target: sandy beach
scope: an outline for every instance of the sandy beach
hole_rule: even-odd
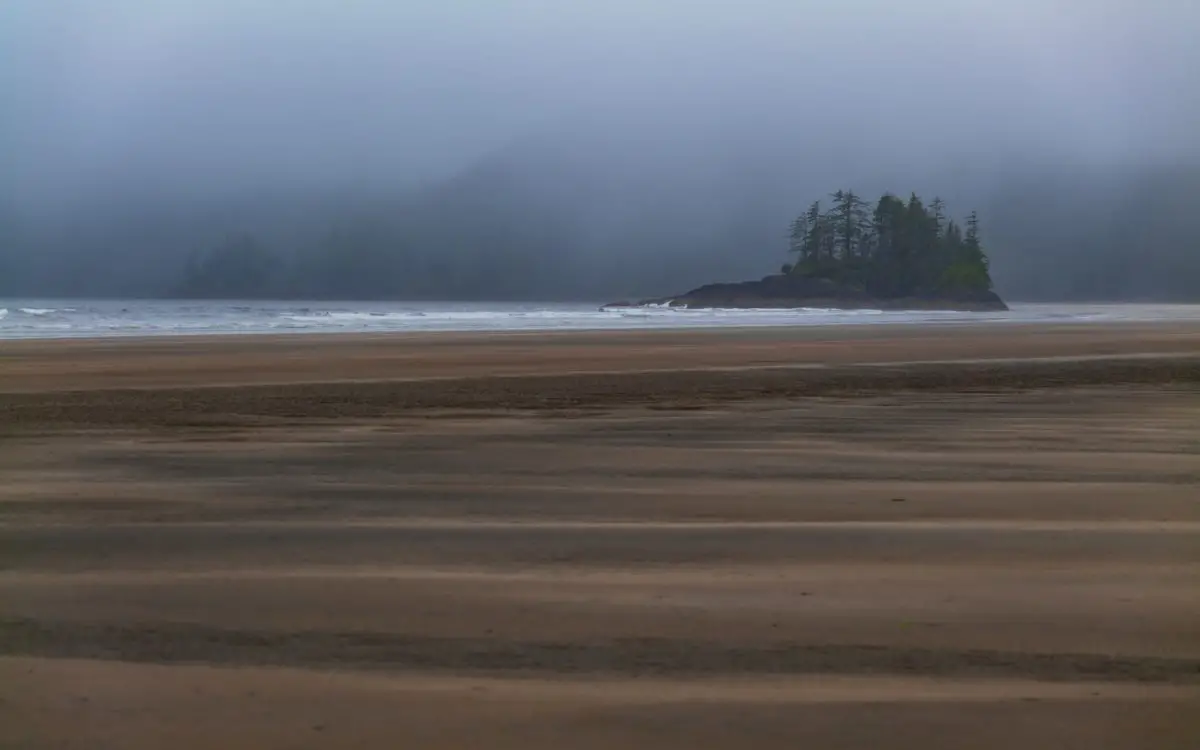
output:
[[[1181,324],[942,326],[571,333],[268,336],[5,342],[0,347],[0,747],[29,748],[733,748],[1195,748],[1200,742],[1200,325]]]

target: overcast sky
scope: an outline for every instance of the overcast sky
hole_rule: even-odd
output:
[[[943,144],[998,155],[1016,147],[1102,161],[1169,159],[1196,153],[1200,121],[1199,3],[1188,0],[847,0],[841,2],[658,0],[288,0],[0,0],[0,185],[32,201],[67,196],[76,199],[126,185],[185,191],[278,184],[411,183],[446,175],[516,138],[586,129],[661,138],[703,130],[732,153],[756,141],[790,139],[801,148],[834,137],[914,144],[914,153]]]

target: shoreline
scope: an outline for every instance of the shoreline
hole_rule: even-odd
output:
[[[916,310],[757,309],[753,310],[658,308],[604,311],[592,304],[557,305],[406,305],[399,303],[267,303],[243,305],[231,301],[203,304],[199,312],[178,301],[148,301],[140,304],[102,301],[82,302],[33,301],[13,304],[13,314],[0,321],[0,350],[16,342],[111,339],[132,340],[185,338],[286,336],[451,334],[470,335],[512,333],[548,334],[559,333],[650,332],[666,333],[715,329],[735,331],[765,328],[807,328],[835,329],[862,326],[897,328],[915,327],[1042,325],[1125,323],[1146,324],[1174,322],[1200,324],[1200,305],[1158,304],[1015,304],[1010,311],[989,313]],[[25,315],[18,304],[36,305]]]

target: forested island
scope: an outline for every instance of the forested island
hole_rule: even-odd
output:
[[[680,295],[639,301],[635,306],[660,305],[700,308],[741,308],[940,309],[970,311],[1007,310],[1007,306],[993,290],[987,255],[981,242],[979,217],[973,211],[962,225],[947,216],[944,200],[936,198],[927,206],[915,192],[906,200],[889,193],[880,197],[873,207],[849,189],[832,193],[832,205],[826,211],[818,200],[792,222],[789,238],[793,261],[783,265],[781,272],[756,281],[709,284]],[[630,306],[630,303],[614,303],[606,307]]]

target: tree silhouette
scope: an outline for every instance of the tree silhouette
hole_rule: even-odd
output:
[[[868,216],[867,205],[851,189],[833,192],[833,208],[824,214],[818,201],[792,223],[789,250],[799,257],[788,272],[862,287],[873,294],[887,298],[924,294],[980,292],[992,289],[987,255],[982,244],[978,214],[973,212],[968,216],[965,235],[957,223],[947,218],[944,200],[936,199],[927,207],[915,192],[905,201],[889,193],[881,196]]]

